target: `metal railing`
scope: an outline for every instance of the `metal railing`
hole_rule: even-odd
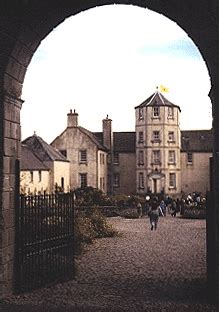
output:
[[[16,269],[15,288],[16,292],[21,292],[41,287],[54,282],[59,282],[73,278],[74,274],[74,198],[72,193],[63,193],[65,194],[40,195],[28,196],[20,195],[19,207],[16,211],[16,248],[15,261]]]

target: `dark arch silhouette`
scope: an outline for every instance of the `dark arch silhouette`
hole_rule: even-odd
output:
[[[17,162],[20,156],[20,110],[22,105],[21,94],[25,73],[33,55],[42,40],[58,25],[66,18],[87,9],[102,5],[113,4],[120,4],[135,5],[153,10],[164,15],[179,25],[190,37],[199,49],[206,63],[211,80],[211,90],[210,95],[212,103],[214,142],[213,151],[214,160],[212,167],[212,214],[214,222],[210,230],[214,244],[208,243],[208,250],[212,251],[208,261],[212,269],[211,274],[216,277],[211,284],[215,300],[219,300],[219,212],[217,208],[219,200],[219,164],[217,160],[217,155],[219,151],[219,32],[219,5],[217,0],[208,1],[204,0],[185,0],[181,1],[171,0],[126,0],[120,1],[86,0],[82,1],[76,0],[46,0],[42,1],[36,0],[18,0],[10,1],[0,0],[0,42],[1,46],[0,53],[0,199],[1,233],[0,248],[1,252],[0,259],[0,266],[4,273],[1,277],[2,288],[0,292],[1,297],[8,295],[13,291],[14,270],[13,266],[14,252],[15,214],[19,176],[17,171]]]

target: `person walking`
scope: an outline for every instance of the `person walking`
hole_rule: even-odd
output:
[[[141,202],[139,201],[137,205],[137,211],[140,219],[141,217],[142,219],[143,214]]]
[[[158,197],[157,199],[156,197],[152,200],[150,209],[148,214],[150,221],[151,230],[156,230],[157,228],[159,218],[159,214],[162,214],[160,215],[164,216],[163,212],[159,204]]]

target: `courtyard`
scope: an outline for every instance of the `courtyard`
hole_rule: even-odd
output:
[[[197,220],[183,219],[179,217],[174,218],[168,215],[167,217],[160,217],[157,231],[150,230],[148,217],[136,219],[127,219],[119,217],[108,218],[108,220],[120,234],[116,237],[98,239],[92,245],[88,245],[80,256],[76,256],[76,264],[77,272],[75,280],[60,284],[54,285],[28,293],[17,295],[4,299],[0,305],[0,311],[8,312],[13,311],[19,312],[28,311],[47,312],[64,311],[128,311],[132,312],[151,311],[217,311],[217,307],[207,303],[206,292],[206,220]]]

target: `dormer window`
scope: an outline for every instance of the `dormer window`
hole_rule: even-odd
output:
[[[154,106],[156,107],[153,107],[153,118],[158,118],[160,115],[160,110],[158,106]]]

